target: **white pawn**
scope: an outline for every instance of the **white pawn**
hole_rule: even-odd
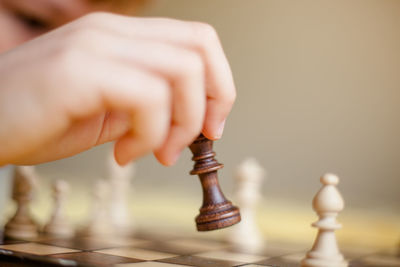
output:
[[[14,216],[9,220],[5,226],[4,233],[6,237],[16,239],[35,239],[38,235],[38,228],[37,224],[32,217],[29,209],[29,205],[31,201],[33,196],[33,192],[37,182],[37,177],[33,166],[16,166],[14,173],[13,182],[12,197],[17,204],[17,209]]]
[[[113,233],[112,228],[109,222],[107,209],[108,205],[109,189],[109,185],[106,181],[102,180],[97,180],[93,189],[93,195],[91,211],[91,215],[88,224],[77,234],[85,236],[95,236],[99,237],[108,236]]]
[[[46,235],[58,237],[63,237],[67,238],[73,236],[73,230],[68,220],[65,215],[65,210],[66,198],[69,191],[69,186],[67,182],[63,180],[56,180],[53,185],[53,191],[54,205],[53,212],[49,221],[44,227],[43,231]]]
[[[339,250],[334,231],[341,228],[341,226],[336,220],[338,213],[344,209],[344,202],[341,195],[335,186],[339,183],[339,178],[333,174],[325,174],[320,180],[323,185],[322,187],[313,199],[313,208],[319,216],[319,220],[311,225],[318,228],[318,233],[313,246],[301,263],[301,267],[346,267],[348,264]]]
[[[118,232],[122,233],[126,233],[132,230],[132,223],[129,216],[129,207],[128,207],[130,187],[131,181],[135,171],[135,167],[133,163],[123,167],[117,164],[112,153],[111,152],[108,161],[108,172],[111,191],[109,197],[109,215],[110,222]]]
[[[255,221],[255,210],[257,203],[261,197],[260,188],[266,172],[254,158],[249,158],[241,163],[238,167],[235,173],[235,193],[234,195],[235,203],[240,207],[241,219],[240,223],[232,227],[227,239],[231,243],[242,251],[255,252],[259,250],[263,247],[264,241]]]

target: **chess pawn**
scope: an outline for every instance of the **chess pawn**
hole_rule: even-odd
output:
[[[51,236],[62,237],[68,238],[73,236],[73,230],[65,215],[65,210],[66,198],[69,191],[69,186],[67,182],[63,180],[57,180],[53,185],[53,189],[54,207],[52,215],[49,221],[45,226],[43,230],[44,234]]]
[[[109,185],[106,181],[102,180],[97,180],[95,185],[93,189],[93,203],[91,209],[91,215],[88,224],[77,234],[85,236],[96,236],[100,237],[107,236],[111,235],[113,233],[112,228],[109,222],[108,217],[107,205],[109,194]]]
[[[132,222],[129,216],[129,210],[128,205],[131,180],[133,176],[135,171],[135,167],[133,163],[123,167],[117,164],[112,153],[111,152],[108,160],[109,182],[112,189],[110,193],[109,206],[109,213],[110,222],[115,230],[116,229],[118,233],[125,234],[131,232],[133,228]]]
[[[336,220],[338,213],[344,209],[344,202],[341,195],[335,186],[339,183],[339,179],[336,175],[330,174],[325,174],[320,180],[323,185],[322,187],[313,199],[313,208],[319,216],[319,220],[311,225],[318,228],[318,233],[313,246],[301,263],[301,267],[345,267],[349,265],[344,259],[343,255],[339,251],[334,231],[341,228],[341,226]]]
[[[235,187],[235,198],[236,202],[241,209],[241,214],[242,222],[232,227],[232,228],[228,236],[228,241],[241,250],[246,251],[256,252],[263,248],[264,241],[255,221],[255,216],[254,212],[257,203],[261,197],[259,190],[263,179],[265,175],[265,171],[254,158],[249,158],[239,165],[235,173],[236,186]]]
[[[231,226],[241,221],[240,212],[238,207],[234,206],[231,201],[227,200],[221,190],[219,184],[217,171],[223,167],[223,164],[218,163],[216,159],[214,158],[216,154],[213,150],[213,142],[201,134],[189,147],[193,155],[192,159],[195,163],[193,169],[190,174],[199,176],[203,192],[203,203],[199,214],[195,219],[198,232],[199,231],[209,231],[223,228]]]
[[[12,196],[13,200],[17,203],[17,209],[15,215],[6,223],[4,231],[4,235],[9,238],[16,239],[35,239],[38,235],[38,226],[31,216],[29,208],[29,204],[32,199],[33,192],[34,186],[35,188],[37,178],[33,166],[16,166],[14,172],[13,183]]]

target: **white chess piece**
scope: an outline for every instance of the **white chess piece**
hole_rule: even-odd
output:
[[[132,220],[129,215],[129,207],[128,207],[130,187],[131,181],[135,171],[134,164],[132,163],[126,166],[122,166],[118,165],[114,158],[113,153],[109,158],[108,165],[110,188],[109,209],[109,213],[110,222],[114,227],[114,229],[118,229],[118,232],[122,233],[126,233],[132,230],[133,226]]]
[[[96,236],[100,237],[107,236],[113,234],[113,230],[109,222],[108,217],[107,207],[109,196],[109,185],[106,181],[102,180],[97,180],[93,189],[93,197],[91,211],[91,215],[88,223],[85,228],[84,228],[77,234],[85,236]]]
[[[46,235],[60,237],[64,237],[68,238],[73,236],[73,230],[68,220],[65,215],[65,206],[67,198],[66,199],[69,189],[69,185],[66,181],[62,180],[56,180],[53,185],[53,190],[54,206],[52,215],[49,221],[45,226],[43,231]]]
[[[233,244],[239,249],[249,251],[258,251],[263,247],[264,241],[255,221],[255,209],[257,203],[261,197],[260,192],[260,188],[265,175],[265,171],[255,159],[249,158],[241,163],[237,168],[235,176],[236,181],[234,202],[240,207],[241,217],[241,222],[231,228],[231,232],[229,232],[228,241]]]
[[[15,168],[13,182],[12,196],[14,200],[17,204],[17,209],[14,216],[11,218],[5,226],[4,233],[6,237],[17,239],[35,239],[38,235],[38,227],[36,223],[32,217],[29,209],[29,205],[32,199],[33,195],[33,191],[36,185],[37,181],[37,177],[33,166],[16,166]]]
[[[313,246],[301,263],[301,267],[345,267],[349,265],[344,259],[343,255],[340,253],[335,236],[335,230],[340,229],[341,225],[336,220],[338,213],[344,209],[344,202],[341,195],[335,186],[339,183],[339,178],[333,174],[325,174],[320,180],[323,185],[322,187],[313,199],[313,208],[319,216],[319,220],[311,225],[318,228],[318,233]]]

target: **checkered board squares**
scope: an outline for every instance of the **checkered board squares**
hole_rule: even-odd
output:
[[[121,256],[131,258],[135,258],[141,260],[158,260],[178,256],[173,254],[162,252],[149,250],[131,247],[124,247],[122,248],[115,248],[107,249],[96,251],[94,252],[101,253],[110,255]]]
[[[138,262],[140,263],[122,264],[115,265],[118,267],[188,267],[187,265],[183,265],[173,264],[158,262]]]
[[[258,253],[252,253],[248,251],[238,251],[227,243],[199,238],[173,237],[169,239],[165,236],[147,236],[142,233],[132,238],[114,238],[102,239],[89,237],[73,239],[51,239],[43,237],[35,241],[8,241],[0,243],[0,266],[82,266],[157,267],[176,267],[189,266],[212,267],[260,267],[264,266],[285,267],[299,267],[301,260],[305,255],[309,247],[304,245],[282,244],[270,242],[266,245],[265,249]],[[371,250],[356,248],[348,251],[342,251],[349,261],[351,267],[400,267],[400,258],[397,251],[381,253]]]
[[[36,255],[47,255],[61,253],[66,253],[77,252],[78,250],[71,249],[60,247],[51,246],[34,243],[22,243],[18,244],[0,245],[0,249],[3,249],[11,251],[21,252]]]
[[[185,239],[180,239],[168,241],[166,243],[170,246],[180,250],[183,252],[190,253],[206,251],[215,250],[221,249],[227,247],[228,245],[220,242],[209,240],[189,238]]]
[[[240,253],[231,252],[226,250],[215,250],[206,252],[197,254],[193,255],[199,257],[215,259],[222,260],[228,260],[232,261],[245,263],[250,262],[255,262],[263,260],[264,260],[268,257],[257,255],[255,255]]]
[[[77,252],[79,253],[58,254],[50,255],[50,257],[59,259],[68,260],[75,263],[76,265],[102,266],[112,266],[118,264],[124,263],[128,263],[141,262],[137,259],[123,257],[112,255],[108,255],[100,253],[92,252]]]
[[[242,263],[236,262],[229,260],[222,260],[206,258],[187,255],[185,256],[181,256],[173,258],[165,259],[161,260],[161,262],[177,264],[179,264],[187,266],[194,266],[213,267],[227,267],[240,266],[244,264]]]
[[[188,239],[184,238],[182,239],[174,239],[170,241],[156,241],[145,244],[141,244],[140,247],[145,249],[154,250],[167,253],[181,255],[191,255],[196,253],[222,249],[227,247],[227,244],[215,241],[199,239]]]
[[[77,238],[75,239],[53,239],[41,240],[40,243],[50,245],[63,247],[81,250],[90,251],[103,249],[115,247],[132,246],[140,245],[144,245],[152,241],[133,238],[113,238],[109,239],[95,238]]]

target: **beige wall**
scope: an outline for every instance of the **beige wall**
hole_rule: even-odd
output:
[[[265,186],[265,193],[291,199],[310,199],[315,189],[317,177],[325,171],[337,172],[342,178],[341,188],[349,204],[399,208],[400,194],[400,43],[400,1],[289,1],[241,0],[177,1],[154,1],[153,7],[146,13],[152,16],[164,16],[210,22],[218,31],[233,69],[238,91],[238,100],[228,123],[224,138],[218,146],[219,158],[226,163],[225,176],[230,176],[233,167],[243,158],[250,155],[259,159],[269,172],[269,179]]]
[[[155,0],[145,11],[145,16],[163,16],[208,22],[217,29],[232,67],[238,91],[238,100],[227,124],[224,137],[216,146],[218,158],[226,166],[221,175],[227,193],[231,190],[231,176],[236,165],[247,156],[254,156],[265,166],[269,174],[262,191],[268,200],[283,199],[308,205],[319,186],[318,177],[326,171],[334,172],[340,175],[342,179],[340,187],[349,207],[377,208],[395,213],[400,210],[400,30],[400,1],[327,1],[205,0],[199,1],[177,0]],[[176,167],[163,168],[150,156],[138,161],[138,173],[135,182],[136,190],[150,193],[166,189],[176,195],[189,193],[200,198],[199,185],[195,178],[186,175],[191,168],[190,155],[186,150]],[[45,176],[80,181],[75,184],[88,191],[90,180],[76,179],[82,177],[103,177],[106,146],[74,158],[40,166],[39,171]]]

